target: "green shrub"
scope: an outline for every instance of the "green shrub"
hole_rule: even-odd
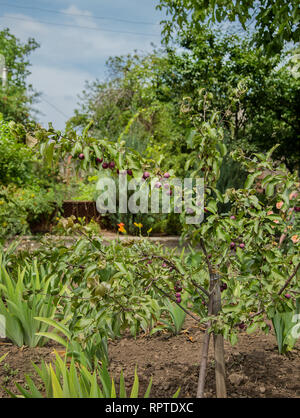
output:
[[[61,190],[45,189],[36,185],[26,188],[19,188],[12,184],[6,187],[0,187],[0,240],[6,238],[19,234],[29,233],[31,225],[40,221],[50,219],[56,208],[60,207],[62,203],[62,195]]]
[[[11,131],[9,124],[0,120],[0,153],[1,157],[0,162],[0,180],[1,184],[6,186],[11,183],[13,183],[20,186],[29,183],[32,179],[35,168],[36,161],[33,153],[30,148],[23,143],[16,140]]]
[[[12,122],[7,123],[0,119],[0,153],[1,157],[0,162],[0,240],[18,234],[23,234],[29,232],[31,225],[38,222],[47,220],[54,211],[55,207],[59,207],[62,202],[62,195],[61,191],[64,185],[58,185],[58,179],[56,169],[49,168],[38,159],[38,155],[35,150],[24,143],[26,136],[21,127],[16,125]]]

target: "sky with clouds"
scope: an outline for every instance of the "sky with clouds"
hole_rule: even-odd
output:
[[[41,46],[30,56],[32,74],[28,80],[36,90],[42,92],[41,100],[36,106],[44,115],[39,116],[40,122],[46,127],[48,121],[53,121],[54,128],[63,129],[66,120],[71,117],[78,101],[78,95],[82,92],[86,80],[105,79],[105,62],[111,56],[123,55],[137,50],[145,52],[152,50],[151,43],[159,45],[161,40],[159,23],[163,18],[163,13],[155,9],[158,0],[27,0],[0,0],[0,30],[8,27],[14,35],[24,42],[30,37],[35,38]]]

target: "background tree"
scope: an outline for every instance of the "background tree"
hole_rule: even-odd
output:
[[[83,128],[91,118],[94,122],[90,132],[98,138],[108,137],[116,141],[121,133],[127,145],[134,148],[145,155],[149,153],[158,160],[162,160],[162,148],[170,157],[172,168],[177,169],[184,166],[185,153],[187,152],[186,139],[188,128],[182,117],[179,117],[181,97],[173,93],[167,80],[172,74],[168,56],[162,51],[155,50],[151,53],[142,55],[136,54],[118,57],[112,57],[107,61],[108,77],[107,81],[101,83],[97,81],[87,84],[79,103],[79,108],[69,122],[69,126]],[[134,121],[125,134],[123,132],[130,120],[135,117]],[[171,167],[166,160],[165,165]],[[175,154],[177,159],[172,159]]]
[[[9,29],[0,30],[0,52],[5,58],[5,62],[8,69],[8,82],[6,88],[0,85],[0,111],[3,115],[5,120],[14,120],[17,122],[24,122],[29,118],[29,113],[33,110],[32,105],[38,97],[38,95],[33,89],[32,85],[27,83],[27,77],[31,74],[29,69],[30,63],[27,57],[40,45],[31,37],[26,43],[22,43],[11,33]]]
[[[284,158],[288,167],[295,167],[299,160],[300,138],[300,129],[298,115],[300,106],[299,81],[292,73],[287,63],[288,53],[282,53],[267,58],[260,47],[252,47],[250,38],[241,39],[235,35],[225,35],[205,28],[201,31],[181,32],[174,47],[170,47],[144,55],[132,55],[110,58],[107,64],[109,75],[108,81],[101,83],[97,81],[88,84],[80,100],[80,107],[70,122],[71,125],[84,127],[90,119],[94,120],[93,135],[117,139],[132,117],[139,111],[143,109],[124,137],[128,145],[144,153],[150,152],[152,157],[159,160],[163,152],[171,157],[166,166],[175,170],[178,175],[182,174],[192,141],[193,134],[185,114],[193,110],[196,114],[203,110],[197,105],[199,90],[203,88],[213,93],[213,105],[216,110],[223,112],[222,124],[225,134],[226,145],[232,150],[240,146],[247,152],[266,151],[276,143],[281,145],[275,152],[275,158]],[[222,181],[226,183],[237,180],[241,177],[239,169],[230,161],[223,169]],[[236,89],[244,93],[237,99],[235,95]],[[225,114],[223,110],[228,108],[230,102],[230,111]]]
[[[300,110],[299,92],[300,88],[299,78],[295,77],[289,66],[289,53],[277,54],[271,57],[266,57],[260,47],[253,47],[249,38],[240,39],[237,35],[226,35],[204,28],[200,33],[195,30],[188,32],[183,32],[177,37],[181,53],[176,46],[167,48],[169,65],[166,70],[172,69],[172,76],[166,77],[169,89],[178,97],[188,96],[191,109],[196,104],[199,88],[204,88],[213,93],[213,104],[215,109],[222,112],[231,103],[230,111],[223,115],[223,125],[228,144],[232,150],[240,145],[246,151],[266,151],[276,143],[281,145],[275,152],[274,157],[282,157],[290,168],[297,166],[299,161],[300,137],[300,128],[298,115]],[[234,95],[238,87],[242,92],[242,96],[237,99]],[[200,111],[199,107],[195,106],[195,115]]]
[[[300,11],[298,1],[294,0],[290,1],[280,0],[251,0],[247,1],[217,0],[213,1],[201,0],[160,0],[160,4],[157,6],[159,10],[165,9],[167,16],[170,16],[170,20],[163,21],[163,33],[165,40],[169,40],[172,34],[178,30],[187,29],[200,31],[204,23],[208,22],[209,24],[220,23],[225,21],[229,23],[239,21],[245,31],[254,21],[255,28],[253,36],[253,40],[257,46],[263,46],[265,51],[269,54],[273,54],[279,52],[283,49],[287,42],[299,42],[300,29],[299,24]]]

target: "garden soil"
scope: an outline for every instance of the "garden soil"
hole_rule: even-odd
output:
[[[167,333],[160,333],[150,337],[146,335],[141,336],[136,339],[130,336],[109,343],[110,370],[117,380],[122,368],[129,389],[133,381],[134,368],[137,367],[140,384],[140,396],[144,395],[151,376],[154,378],[150,397],[157,398],[171,398],[180,386],[180,398],[192,398],[196,396],[200,357],[204,333],[197,323],[190,318],[186,320],[183,332],[177,336],[171,336]],[[227,374],[226,378],[227,382],[228,398],[253,398],[278,397],[289,398],[300,397],[300,340],[288,357],[278,354],[275,337],[272,332],[268,335],[258,333],[247,335],[246,331],[241,331],[239,341],[236,346],[232,347],[225,341],[225,354]],[[25,374],[31,374],[38,387],[41,383],[32,369],[31,361],[39,365],[43,359],[47,362],[53,361],[55,357],[53,351],[62,348],[50,342],[46,347],[30,348],[26,347],[20,348],[1,341],[0,346],[0,358],[3,354],[8,353],[7,357],[0,365],[0,397],[10,397],[2,388],[4,386],[16,394],[15,382],[25,387]],[[215,397],[215,387],[212,346],[210,349],[210,354],[205,392],[205,397]]]

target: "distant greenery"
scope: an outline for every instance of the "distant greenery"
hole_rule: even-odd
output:
[[[111,58],[107,62],[109,77],[106,82],[95,81],[87,85],[79,103],[79,108],[69,122],[69,126],[83,128],[90,119],[94,120],[92,134],[100,138],[108,137],[116,140],[131,119],[138,111],[142,111],[133,123],[124,138],[128,146],[132,146],[144,155],[151,156],[167,169],[173,168],[178,176],[182,174],[192,140],[192,134],[186,114],[191,111],[195,114],[205,115],[205,109],[200,108],[198,102],[199,89],[205,89],[212,94],[208,101],[212,100],[214,108],[222,114],[226,144],[231,150],[241,146],[247,153],[265,151],[277,142],[281,145],[275,153],[275,157],[284,159],[286,164],[292,169],[298,166],[300,154],[300,126],[298,114],[300,113],[300,81],[291,70],[290,59],[295,52],[276,54],[266,58],[261,47],[253,47],[251,39],[240,39],[236,36],[220,34],[204,27],[201,31],[179,32],[175,46],[155,51],[147,55],[136,54]],[[170,156],[162,162],[161,158],[162,154]],[[238,90],[240,97],[236,96]]]
[[[38,158],[38,153],[24,142],[25,134],[20,127],[11,122],[5,122],[0,119],[0,153],[1,157],[0,162],[0,240],[18,234],[28,232],[31,226],[37,222],[47,220],[54,211],[56,207],[60,206],[62,199],[62,185],[57,184],[58,174],[56,169],[50,169],[43,164]]]
[[[253,36],[253,40],[257,47],[262,46],[267,54],[272,55],[281,51],[285,46],[287,42],[299,42],[300,34],[299,20],[300,16],[299,2],[296,0],[250,0],[246,1],[220,0],[210,1],[188,0],[160,0],[157,8],[166,12],[167,18],[162,23],[162,32],[167,42],[173,34],[183,30],[187,32],[196,31],[199,33],[207,22],[212,25],[218,23],[225,22],[229,24],[238,20],[244,30],[254,25]]]
[[[300,108],[300,83],[290,70],[289,60],[293,52],[279,54],[269,58],[263,55],[261,48],[254,48],[249,39],[240,40],[237,36],[222,36],[208,30],[200,33],[192,32],[178,37],[179,45],[184,49],[180,55],[175,48],[168,48],[169,63],[174,70],[173,76],[168,81],[171,91],[181,97],[188,96],[192,102],[187,104],[189,108],[194,107],[195,114],[204,111],[197,106],[198,88],[204,88],[213,94],[213,104],[216,109],[223,113],[223,127],[228,138],[227,143],[232,149],[241,146],[246,152],[265,151],[276,143],[282,144],[274,157],[283,157],[290,168],[299,162],[300,136],[300,125],[298,115]],[[236,97],[237,88],[240,90],[240,97]],[[231,102],[231,110],[225,112]]]
[[[69,121],[69,125],[83,128],[89,120],[93,118],[94,124],[90,132],[101,139],[105,137],[116,140],[136,113],[140,112],[128,132],[123,138],[128,146],[132,147],[145,154],[149,144],[164,144],[173,143],[184,134],[177,119],[178,111],[176,103],[162,98],[159,88],[164,72],[164,67],[168,65],[167,58],[159,52],[155,51],[148,55],[140,55],[136,54],[110,58],[107,63],[109,78],[106,82],[95,81],[87,84],[80,100],[80,106],[73,118]]]
[[[27,57],[40,46],[33,38],[29,38],[27,42],[23,43],[12,34],[8,28],[0,31],[0,52],[5,58],[5,62],[8,69],[8,85],[5,89],[0,84],[0,112],[4,117],[5,120],[12,120],[24,123],[28,121],[30,112],[32,111],[32,105],[36,100],[38,95],[33,89],[32,85],[27,83],[27,79],[30,74],[30,63]]]

